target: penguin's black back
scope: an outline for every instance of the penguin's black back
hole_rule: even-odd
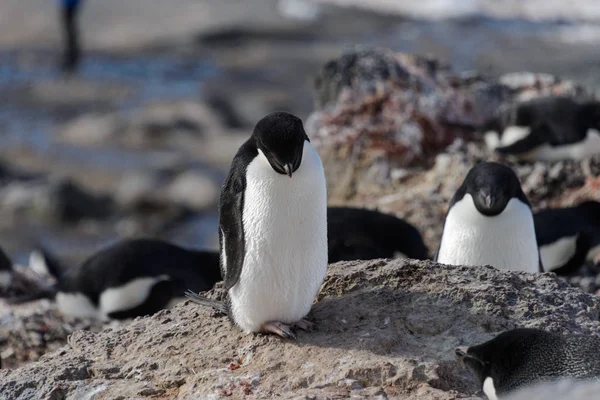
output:
[[[153,239],[132,239],[122,241],[98,252],[77,268],[71,270],[64,276],[59,284],[59,291],[70,292],[78,292],[86,294],[94,304],[98,305],[99,297],[105,289],[122,286],[138,278],[168,275],[171,279],[166,283],[160,283],[156,285],[169,285],[169,288],[162,288],[173,292],[169,297],[182,296],[187,288],[197,292],[211,289],[214,284],[221,279],[219,269],[218,252],[188,250],[161,240]]]
[[[563,237],[573,236],[585,231],[592,241],[592,245],[600,244],[600,202],[594,201],[585,201],[576,206],[564,208],[548,209],[542,210],[534,214],[534,220],[537,240],[539,245],[542,246],[556,241]]]
[[[576,143],[585,139],[588,129],[593,127],[593,117],[588,110],[594,109],[593,103],[581,103],[571,98],[550,96],[539,98],[516,104],[501,111],[496,123],[489,123],[500,131],[509,126],[526,126],[532,129],[531,134],[535,136],[538,143],[548,143],[554,146]]]
[[[329,207],[327,211],[328,225],[328,263],[346,260],[386,258],[393,258],[395,253],[399,252],[413,259],[425,259],[429,258],[429,252],[418,230],[410,224],[394,216],[375,211],[365,209],[344,207]]]
[[[493,378],[494,385],[497,394],[504,394],[524,386],[533,384],[543,381],[556,380],[562,378],[589,379],[600,378],[600,338],[596,336],[576,335],[563,335],[536,329],[516,329],[501,334],[489,341],[480,345],[469,347],[468,354],[477,356],[481,360],[488,363],[490,369],[487,375]]]

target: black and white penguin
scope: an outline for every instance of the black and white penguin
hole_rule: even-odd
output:
[[[80,0],[60,0],[61,6],[61,13],[60,17],[62,24],[64,40],[64,48],[62,64],[62,69],[66,72],[71,72],[75,70],[79,64],[80,58],[79,34],[77,26],[77,17],[82,1]]]
[[[13,283],[14,273],[12,262],[2,249],[0,247],[0,291],[5,291],[9,289]]]
[[[567,159],[582,159],[600,153],[600,102],[592,101],[580,102],[564,97],[544,97],[525,102],[512,105],[499,111],[498,115],[486,123],[483,128],[485,143],[492,149],[504,155],[511,155],[524,160],[557,161]]]
[[[394,216],[376,211],[358,208],[344,207],[328,207],[327,212],[328,234],[328,259],[329,263],[348,260],[363,260],[383,258],[398,258],[429,259],[429,251],[425,244],[419,231],[412,225]]]
[[[48,270],[57,280],[55,291],[55,298],[59,311],[66,315],[77,317],[85,317],[123,319],[152,314],[162,309],[170,307],[183,298],[186,289],[192,287],[197,291],[208,291],[221,279],[218,252],[189,250],[161,240],[153,239],[132,239],[121,241],[98,252],[78,267],[68,270],[46,253],[43,260]]]
[[[227,312],[235,325],[245,332],[258,332],[273,333],[286,338],[296,338],[294,328],[309,329],[312,324],[303,319],[308,313],[325,276],[328,258],[327,249],[327,202],[325,176],[320,157],[309,141],[300,119],[286,112],[276,112],[266,116],[257,123],[251,136],[240,148],[232,162],[231,168],[222,188],[219,209],[219,230],[224,287],[228,292]],[[193,301],[206,304],[191,292],[189,296]]]
[[[456,355],[469,369],[476,378],[489,400],[496,400],[517,389],[546,381],[555,381],[562,378],[585,379],[600,379],[600,337],[591,335],[564,335],[536,329],[515,329],[501,334],[491,340],[479,345],[455,349]]]
[[[600,202],[594,201],[585,201],[573,207],[542,210],[534,214],[534,220],[537,240],[544,269],[562,275],[574,273],[586,262],[597,262],[600,255]]]
[[[437,256],[437,261],[443,264],[476,266],[481,265],[490,265],[499,269],[532,272],[542,272],[530,202],[522,190],[519,179],[510,167],[498,163],[484,162],[472,168],[452,199],[445,219],[442,237]]]

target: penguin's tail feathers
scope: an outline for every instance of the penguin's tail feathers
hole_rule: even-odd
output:
[[[210,299],[199,295],[195,293],[188,289],[185,293],[185,297],[197,304],[203,306],[212,308],[222,314],[227,315],[228,313],[227,307],[225,303],[221,301]]]

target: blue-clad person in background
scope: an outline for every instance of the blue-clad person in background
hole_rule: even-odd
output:
[[[80,51],[77,24],[77,14],[82,2],[81,0],[59,0],[61,7],[61,21],[63,26],[64,44],[64,50],[62,62],[62,70],[68,73],[75,71],[78,65],[80,58]]]

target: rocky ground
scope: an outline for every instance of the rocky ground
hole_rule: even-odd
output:
[[[501,272],[489,267],[476,268],[444,266],[432,262],[380,261],[346,262],[331,265],[311,315],[319,330],[301,334],[296,342],[272,336],[242,334],[224,317],[215,316],[211,311],[187,302],[147,318],[140,318],[125,326],[110,328],[99,333],[79,331],[72,334],[66,346],[18,369],[0,371],[0,391],[9,399],[46,398],[274,398],[347,398],[446,399],[477,398],[480,393],[467,371],[455,360],[453,351],[456,346],[483,342],[499,332],[519,326],[541,328],[561,332],[600,333],[598,298],[570,286],[552,274],[532,275],[513,272]]]
[[[517,326],[534,326],[555,330],[598,333],[597,297],[583,293],[598,293],[600,282],[595,266],[588,266],[567,281],[546,274],[535,277],[483,268],[444,267],[431,263],[379,262],[334,264],[313,312],[321,330],[301,336],[297,344],[266,336],[242,336],[226,321],[189,304],[126,324],[107,325],[93,321],[63,319],[47,300],[17,307],[3,304],[0,310],[0,346],[4,367],[20,368],[2,372],[0,386],[12,398],[28,398],[35,392],[52,398],[111,397],[196,397],[201,396],[267,398],[277,394],[285,397],[336,398],[343,396],[433,399],[467,398],[480,395],[466,371],[453,359],[453,346],[484,341],[498,332]],[[499,158],[484,148],[475,129],[497,106],[545,94],[592,96],[582,86],[550,76],[526,73],[503,76],[498,81],[478,74],[461,74],[431,58],[396,53],[382,49],[358,49],[326,64],[316,77],[317,109],[306,122],[306,129],[321,154],[328,178],[330,203],[373,207],[404,217],[419,228],[431,250],[437,248],[447,203],[470,167],[479,160]],[[213,206],[219,189],[193,166],[159,156],[153,169],[121,176],[111,195],[98,195],[78,183],[54,180],[13,167],[5,167],[4,222],[34,216],[57,226],[74,223],[88,227],[90,236],[101,234],[107,220],[130,235],[141,231],[171,234],[173,225]],[[133,119],[110,116],[77,120],[65,125],[60,137],[94,148],[108,141],[154,151],[169,146],[198,157],[210,157],[211,151],[189,145],[221,140],[220,121],[201,104],[191,102],[139,111]],[[600,199],[600,157],[577,162],[522,164],[511,162],[535,208],[570,205],[588,198]],[[84,247],[72,260],[82,259]],[[232,138],[230,152],[238,146]],[[61,348],[70,334],[69,346]]]
[[[564,7],[546,2],[541,13],[511,1],[468,1],[462,9],[444,9],[446,2],[395,2],[394,10],[379,8],[379,1],[361,2],[361,9],[346,6],[353,1],[260,0],[247,10],[236,1],[181,0],[147,9],[143,0],[87,2],[82,17],[86,56],[79,75],[64,79],[55,69],[59,39],[53,2],[9,0],[0,5],[0,132],[3,142],[0,170],[0,244],[18,263],[26,264],[28,251],[41,240],[71,266],[119,237],[158,236],[192,247],[216,247],[216,198],[231,157],[257,120],[270,111],[283,108],[300,115],[327,168],[330,205],[355,205],[378,209],[403,217],[418,227],[432,251],[437,247],[448,201],[472,164],[483,159],[501,160],[484,147],[475,129],[501,105],[548,94],[593,97],[598,91],[597,13],[589,11],[588,0],[575,1],[564,14]],[[259,397],[340,398],[345,397],[439,399],[472,398],[480,395],[468,374],[453,360],[452,347],[485,340],[502,330],[521,325],[577,332],[598,332],[597,298],[584,293],[600,295],[600,277],[592,264],[568,279],[573,288],[549,274],[534,278],[486,269],[447,268],[431,264],[372,262],[333,265],[313,313],[320,330],[292,343],[265,336],[242,336],[225,320],[187,304],[125,325],[63,319],[48,300],[15,307],[0,299],[0,354],[5,370],[0,372],[0,393],[11,398],[136,398]],[[535,208],[570,205],[585,199],[600,199],[600,157],[578,162],[522,164],[506,160],[516,169]],[[447,11],[462,12],[466,19],[426,21],[409,18],[420,13],[435,18]],[[520,70],[553,72],[575,80],[544,73],[507,73]],[[397,48],[429,55],[422,56],[396,52]],[[28,284],[5,295],[26,293]],[[340,55],[347,45],[364,44]]]

